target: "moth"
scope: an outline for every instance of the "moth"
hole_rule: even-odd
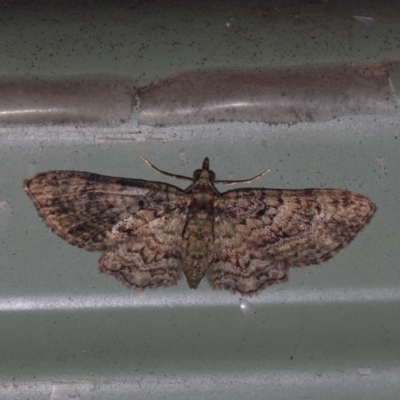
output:
[[[193,178],[172,174],[159,169],[144,159],[155,170],[168,176],[193,181],[186,191],[169,184],[144,180],[104,176],[86,172],[72,171],[52,171],[40,173],[24,181],[23,188],[32,200],[39,214],[54,233],[72,244],[90,251],[104,252],[98,262],[100,271],[115,277],[126,286],[141,289],[174,286],[184,272],[189,287],[195,289],[206,274],[212,289],[224,289],[246,296],[254,295],[271,284],[287,281],[289,267],[318,264],[329,259],[350,243],[361,229],[369,222],[376,211],[376,207],[368,198],[356,193],[339,189],[304,189],[298,190],[246,188],[219,193],[214,184],[248,183],[264,175],[266,171],[248,180],[238,181],[216,181],[214,172],[209,169],[209,159],[205,158],[201,169],[194,171]]]

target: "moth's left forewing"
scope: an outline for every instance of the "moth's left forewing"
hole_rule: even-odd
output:
[[[53,231],[71,244],[83,247],[88,250],[102,250],[123,242],[141,226],[172,212],[176,208],[185,207],[185,196],[182,190],[171,185],[154,182],[122,178],[109,177],[90,173],[74,171],[51,171],[38,174],[32,178],[25,181],[23,187],[34,203],[39,214]]]

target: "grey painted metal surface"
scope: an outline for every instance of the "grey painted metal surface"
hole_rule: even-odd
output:
[[[135,118],[117,127],[45,126],[4,127],[0,129],[0,243],[0,317],[1,321],[0,354],[1,399],[60,399],[73,396],[80,399],[151,398],[156,399],[329,398],[397,399],[399,390],[400,322],[399,226],[400,120],[397,116],[371,115],[339,118],[325,122],[274,125],[240,122],[158,128],[140,125]],[[207,155],[219,179],[240,179],[250,177],[269,167],[272,171],[253,186],[270,188],[337,187],[360,192],[378,204],[378,211],[371,223],[348,248],[323,265],[290,270],[289,281],[248,300],[245,311],[238,295],[211,291],[204,280],[196,291],[189,289],[183,279],[175,288],[140,293],[127,290],[113,279],[97,273],[97,255],[70,246],[46,229],[21,187],[24,178],[49,169],[76,169],[103,174],[166,181],[140,161],[141,153],[162,169],[190,176]],[[143,86],[189,67],[271,67],[325,63],[382,61],[396,57],[399,30],[398,17],[392,8],[379,2],[379,10],[365,3],[362,10],[349,3],[340,7],[306,5],[297,2],[274,9],[226,4],[217,9],[206,3],[197,3],[193,7],[139,3],[134,7],[124,4],[62,9],[54,5],[40,10],[20,5],[18,17],[11,20],[3,8],[0,41],[2,52],[1,74],[57,75],[102,73],[129,76]],[[373,18],[369,20],[353,19],[353,15]]]

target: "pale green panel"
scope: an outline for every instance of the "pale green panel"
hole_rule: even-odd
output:
[[[324,122],[273,125],[243,122],[153,127],[139,125],[135,119],[118,127],[44,126],[8,126],[0,129],[0,325],[0,398],[5,399],[214,399],[397,399],[400,388],[399,374],[400,344],[400,183],[400,120],[398,116],[369,115],[337,118]],[[337,187],[362,193],[376,203],[378,211],[366,229],[346,248],[326,264],[289,271],[289,282],[270,288],[243,303],[237,295],[211,291],[205,279],[196,291],[189,289],[183,278],[175,288],[141,292],[126,289],[114,279],[98,273],[97,261],[100,256],[68,245],[45,226],[22,189],[23,180],[42,170],[69,169],[167,182],[183,187],[188,183],[165,178],[146,166],[139,156],[144,155],[159,168],[177,174],[191,176],[207,155],[218,179],[245,179],[271,167],[271,172],[251,185],[256,187],[287,188]],[[142,85],[189,68],[214,67],[270,67],[393,60],[397,57],[400,26],[398,9],[380,2],[312,3],[291,2],[281,3],[179,3],[139,2],[102,4],[95,2],[90,5],[9,3],[1,8],[0,67],[1,75],[42,75],[99,74],[125,76]]]

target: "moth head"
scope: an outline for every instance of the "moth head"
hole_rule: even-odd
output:
[[[193,176],[193,181],[194,183],[198,182],[201,178],[211,182],[213,185],[215,181],[215,174],[213,171],[209,170],[209,159],[205,158],[203,162],[202,169],[198,169],[194,171]]]

